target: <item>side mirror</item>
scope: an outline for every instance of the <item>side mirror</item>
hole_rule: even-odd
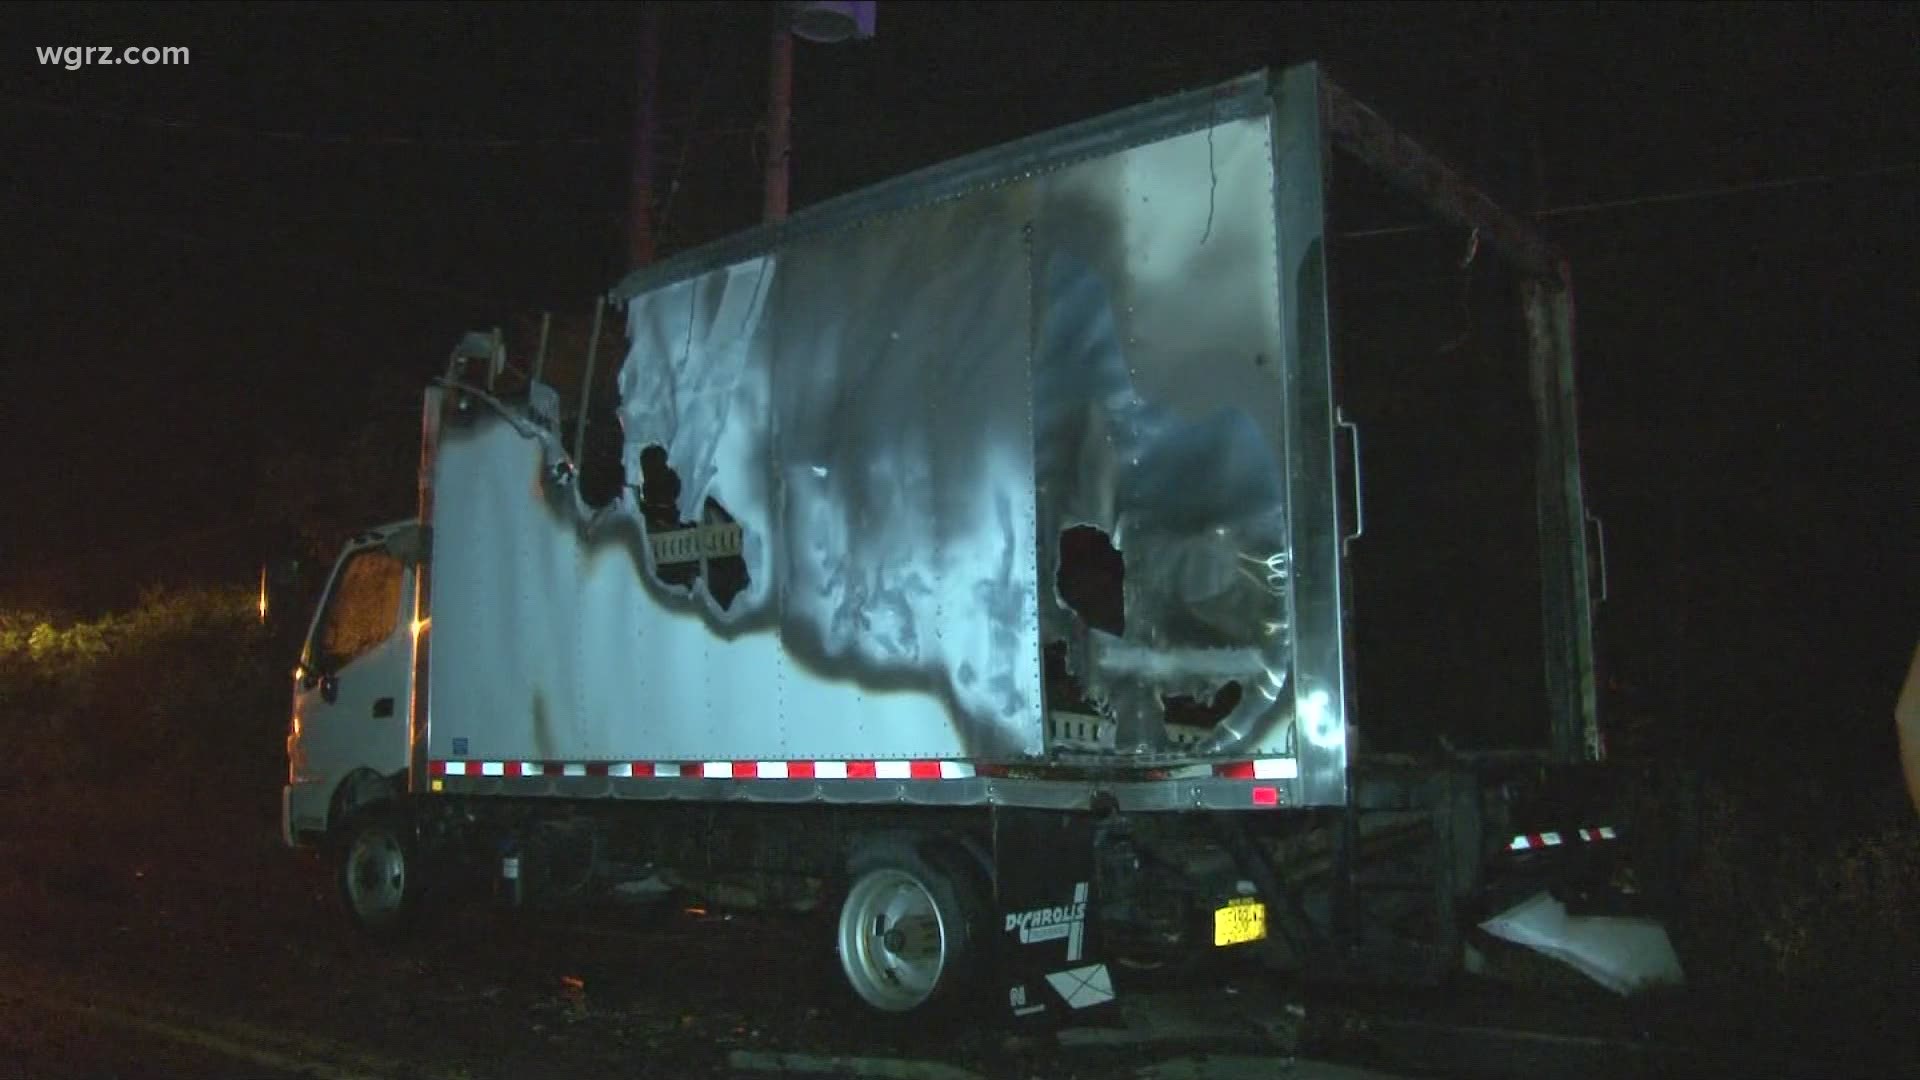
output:
[[[334,691],[337,692],[337,679],[319,667],[300,661],[294,666],[292,674],[298,681],[302,689],[309,691],[319,688],[326,694],[326,684],[330,682],[334,683]]]

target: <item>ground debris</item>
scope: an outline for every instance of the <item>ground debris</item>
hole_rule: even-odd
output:
[[[979,1074],[947,1063],[910,1059],[820,1055],[766,1051],[734,1050],[728,1056],[728,1066],[737,1070],[781,1073],[811,1073],[892,1080],[982,1080]]]
[[[1396,1080],[1389,1075],[1361,1068],[1317,1062],[1304,1062],[1291,1057],[1211,1055],[1203,1057],[1187,1057],[1164,1060],[1141,1067],[1134,1072],[1135,1080]]]

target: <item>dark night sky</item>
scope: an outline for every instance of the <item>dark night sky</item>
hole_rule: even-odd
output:
[[[1615,601],[1601,615],[1610,668],[1633,688],[1617,707],[1701,713],[1702,752],[1737,757],[1762,740],[1773,758],[1836,774],[1889,751],[1880,726],[1920,622],[1915,414],[1920,411],[1920,276],[1913,250],[1920,207],[1920,11],[1882,5],[1355,5],[887,3],[874,43],[798,47],[795,200],[801,206],[919,165],[1266,64],[1325,60],[1344,84],[1521,210],[1728,188],[1721,196],[1548,216],[1546,231],[1572,254],[1580,297],[1589,487],[1612,532]],[[638,5],[278,5],[48,6],[8,15],[0,55],[0,396],[6,420],[0,583],[114,574],[161,551],[178,567],[254,565],[263,552],[253,460],[287,439],[323,444],[379,408],[412,409],[414,398],[372,399],[376,372],[416,383],[437,369],[458,333],[592,295],[621,271]],[[666,18],[660,98],[660,186],[677,177],[664,242],[682,248],[751,224],[758,213],[757,116],[764,102],[765,11],[755,3],[672,5]],[[190,66],[62,69],[37,64],[36,45],[189,45]]]

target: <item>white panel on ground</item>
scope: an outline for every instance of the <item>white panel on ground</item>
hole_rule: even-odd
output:
[[[1685,977],[1664,927],[1649,919],[1624,916],[1573,916],[1550,894],[1542,892],[1480,925],[1492,935],[1557,959],[1618,994],[1627,994],[1656,985],[1679,985]]]

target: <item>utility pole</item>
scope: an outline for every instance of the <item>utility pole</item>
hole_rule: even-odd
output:
[[[788,215],[790,182],[793,63],[793,41],[796,36],[820,43],[834,43],[851,39],[870,39],[874,34],[876,0],[806,0],[802,2],[772,4],[773,14],[770,57],[763,220],[768,223],[782,222]]]
[[[651,263],[655,253],[654,216],[654,150],[660,25],[661,21],[660,6],[656,1],[643,4],[637,67],[637,97],[630,176],[629,267],[636,270]]]
[[[772,4],[772,21],[763,220],[769,224],[784,221],[788,213],[790,173],[793,58],[793,33],[788,6],[783,3]]]

